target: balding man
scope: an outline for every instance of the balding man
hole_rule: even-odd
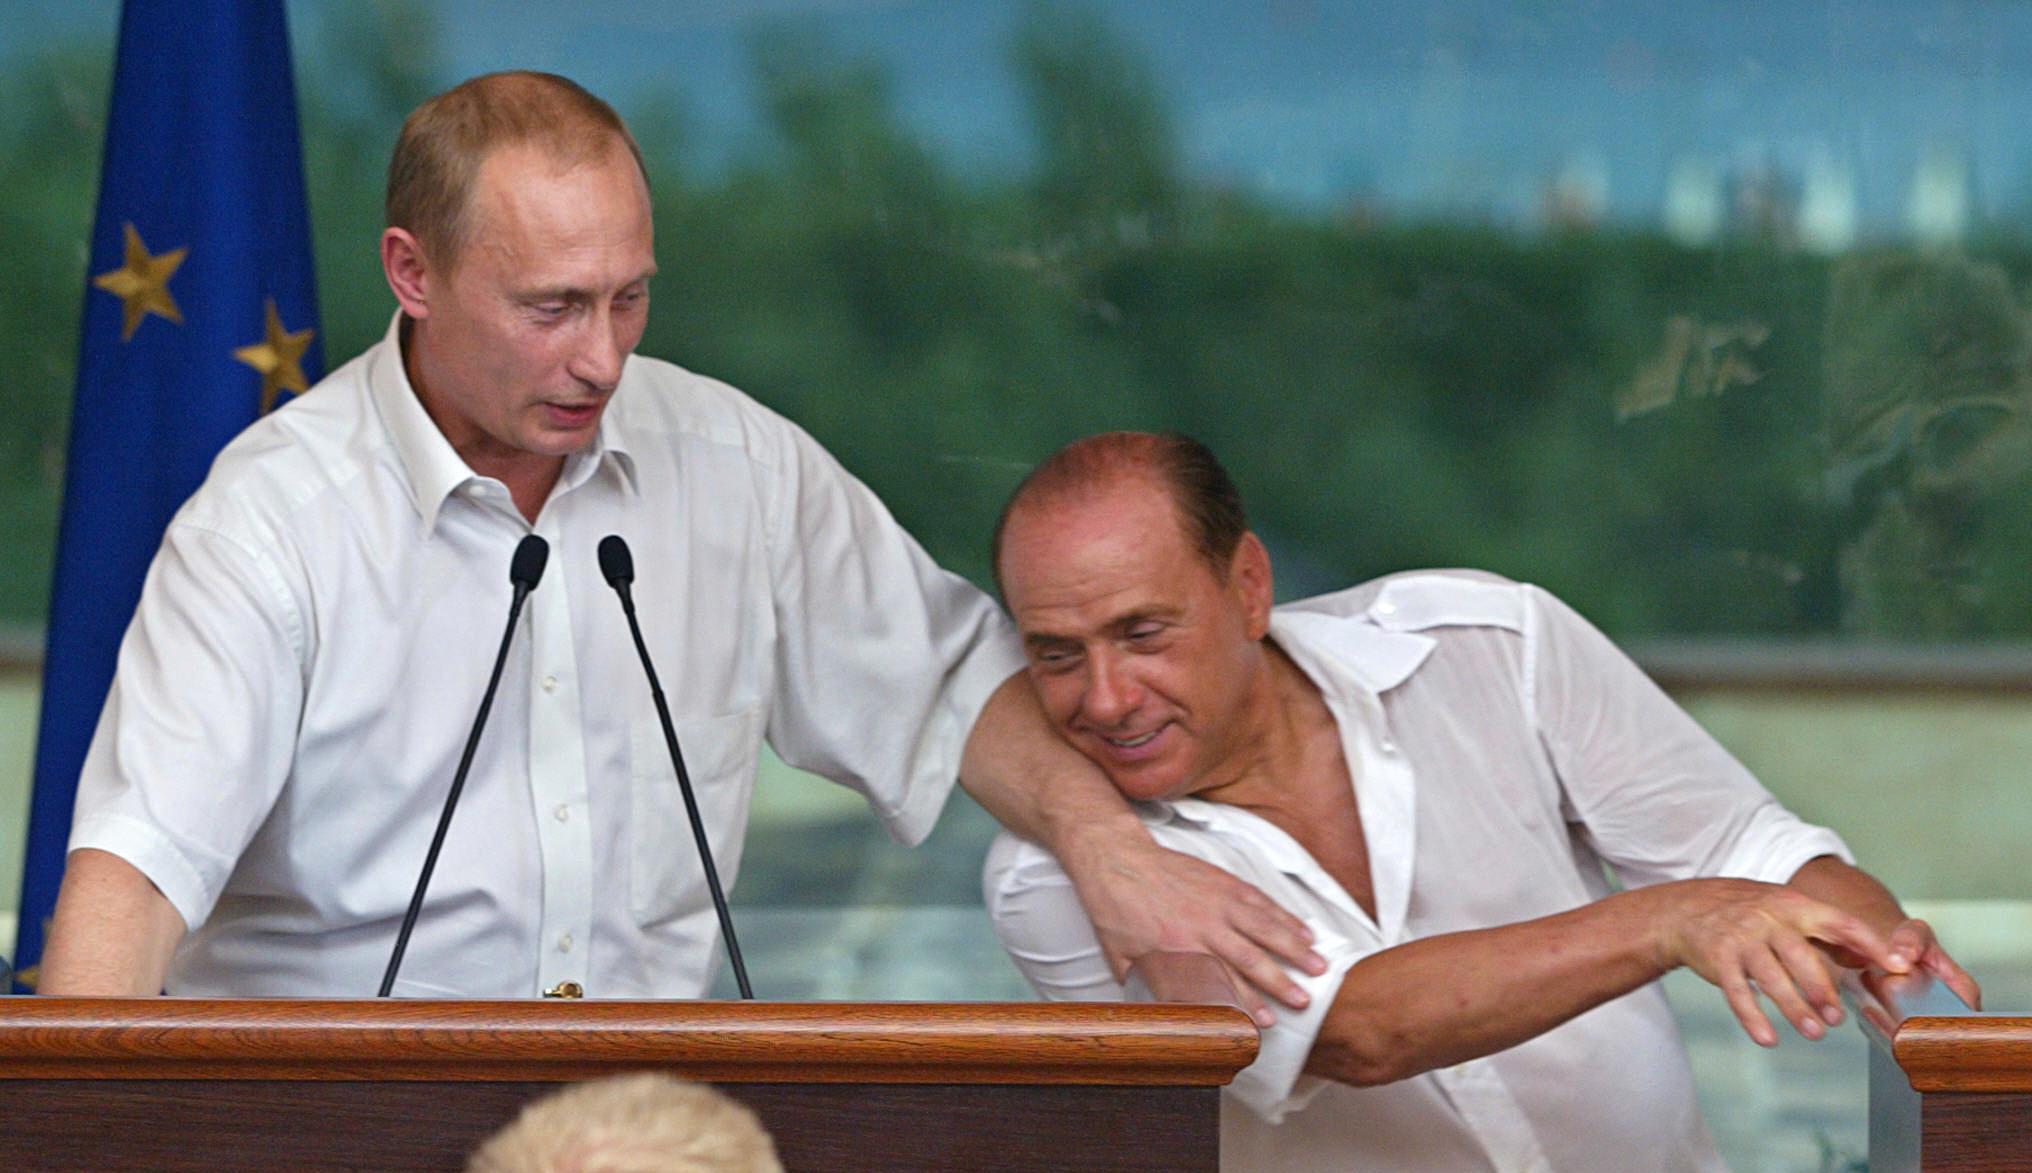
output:
[[[1331,967],[1305,983],[1314,1007],[1265,1031],[1261,1056],[1224,1099],[1224,1169],[1499,1170],[1720,1169],[1657,977],[1685,965],[1717,985],[1752,1038],[1775,1044],[1758,989],[1809,1039],[1841,1021],[1833,962],[1931,969],[1974,1003],[1976,986],[1878,883],[1853,867],[1839,838],[1792,816],[1592,627],[1545,592],[1483,573],[1418,571],[1273,609],[1270,561],[1213,454],[1184,437],[1115,433],[1074,444],[1037,469],[1012,498],[996,538],[996,572],[1024,643],[1030,681],[1059,736],[1101,766],[1164,843],[1233,871],[1306,919]],[[1047,851],[1006,835],[991,852],[985,888],[999,934],[1032,983],[1046,998],[1119,998],[1073,891]]]
[[[612,108],[563,77],[514,72],[474,79],[426,102],[405,121],[390,167],[381,262],[399,308],[383,341],[232,442],[170,527],[149,577],[80,781],[71,850],[42,974],[44,993],[363,996],[376,989],[486,681],[510,595],[509,554],[532,532],[549,541],[551,570],[533,595],[395,992],[415,996],[698,996],[715,970],[716,923],[672,767],[621,610],[596,571],[595,543],[619,533],[634,545],[645,635],[667,677],[670,703],[714,851],[730,884],[737,869],[759,745],[859,791],[896,838],[925,835],[968,751],[969,787],[998,814],[1086,860],[1126,951],[1201,931],[1241,965],[1265,965],[1251,938],[1302,956],[1301,929],[1253,896],[1209,917],[1135,894],[1145,875],[1163,873],[1188,890],[1237,891],[1205,865],[1160,852],[1101,778],[1025,715],[1019,656],[992,602],[934,565],[867,491],[799,429],[725,385],[632,352],[645,331],[655,259],[648,185],[637,146]]]

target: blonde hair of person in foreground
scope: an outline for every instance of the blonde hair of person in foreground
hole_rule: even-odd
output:
[[[490,1138],[471,1158],[466,1173],[783,1173],[772,1141],[750,1109],[712,1088],[652,1072],[581,1083],[528,1104],[514,1121]]]

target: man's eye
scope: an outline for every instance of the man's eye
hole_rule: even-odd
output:
[[[1156,624],[1146,624],[1129,629],[1128,638],[1131,642],[1140,643],[1150,642],[1162,634],[1163,626]]]

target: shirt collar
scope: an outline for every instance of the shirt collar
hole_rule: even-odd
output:
[[[1380,694],[1406,681],[1426,660],[1436,643],[1430,636],[1382,629],[1366,617],[1354,619],[1302,610],[1280,609],[1272,612],[1270,637],[1324,690],[1332,691],[1334,685],[1348,681],[1373,694]],[[1158,825],[1181,820],[1207,826],[1224,818],[1226,812],[1235,808],[1190,797],[1130,804],[1145,824]]]
[[[432,531],[447,497],[478,477],[476,473],[461,459],[424,409],[408,377],[402,351],[405,317],[397,310],[368,374],[369,391],[389,436],[425,531]],[[576,488],[611,463],[618,483],[631,494],[640,493],[634,457],[626,448],[616,416],[623,389],[617,388],[614,399],[603,414],[592,446],[568,457],[554,493]]]
[[[1436,644],[1431,637],[1412,632],[1392,631],[1376,625],[1366,616],[1354,619],[1304,610],[1280,609],[1272,613],[1270,632],[1277,645],[1318,681],[1323,671],[1336,677],[1349,679],[1372,693],[1381,694],[1403,683],[1421,666]]]

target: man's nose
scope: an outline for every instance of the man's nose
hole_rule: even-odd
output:
[[[1123,666],[1108,656],[1095,656],[1090,663],[1090,674],[1083,702],[1084,713],[1093,724],[1105,727],[1117,726],[1136,711],[1142,701],[1142,690]]]
[[[618,382],[629,348],[616,317],[603,306],[587,315],[583,333],[570,367],[573,377],[602,391],[610,391]]]

